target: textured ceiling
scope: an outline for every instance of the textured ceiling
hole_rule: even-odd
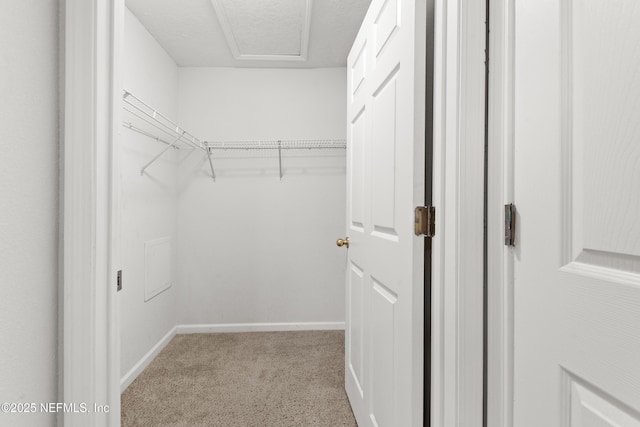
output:
[[[217,66],[240,67],[285,67],[308,68],[345,66],[347,55],[371,0],[145,0],[126,0],[126,5],[176,62],[180,66],[188,67]],[[308,50],[305,34],[308,18]],[[309,18],[307,16],[307,3],[311,5]],[[224,13],[224,17],[219,18],[216,11]],[[288,57],[269,56],[267,55],[283,55]]]
[[[307,43],[303,39],[307,32],[307,10],[311,10],[312,0],[276,0],[256,2],[255,0],[211,0],[231,48],[236,57],[261,55],[272,56],[281,56],[301,58]]]

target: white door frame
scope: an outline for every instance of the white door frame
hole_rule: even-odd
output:
[[[101,426],[120,426],[120,399],[119,332],[115,272],[118,268],[117,244],[118,216],[113,214],[118,210],[116,136],[119,132],[120,96],[120,45],[124,8],[123,0],[65,0],[60,2],[62,7],[61,46],[64,68],[62,80],[63,101],[61,106],[63,135],[62,162],[62,227],[61,246],[62,254],[61,343],[62,371],[59,376],[61,383],[59,401],[78,404],[85,403],[91,412],[94,404],[109,406],[109,413],[61,414],[58,422],[66,427]]]
[[[434,137],[433,188],[433,203],[437,210],[436,221],[436,235],[433,241],[432,276],[432,374],[431,425],[435,427],[482,427],[483,405],[483,313],[482,309],[483,287],[484,135],[485,71],[485,2],[457,0],[453,1],[437,0],[435,4]]]
[[[513,427],[513,341],[514,337],[513,286],[514,281],[513,271],[514,257],[518,249],[518,237],[516,229],[515,247],[509,247],[504,245],[504,205],[514,201],[513,177],[514,128],[514,0],[491,0],[490,64],[489,101],[488,218],[488,321],[488,425],[498,427]]]
[[[120,426],[119,331],[115,277],[119,264],[118,243],[118,136],[120,131],[121,41],[123,30],[124,0],[64,0],[62,50],[64,57],[64,115],[62,225],[62,345],[61,402],[110,405],[109,414],[65,414],[61,417],[64,427],[87,426]],[[432,368],[431,419],[433,426],[457,426],[474,427],[482,425],[482,289],[484,113],[484,2],[434,0],[435,29],[434,44],[434,116],[433,204],[437,209],[436,236],[432,243]]]

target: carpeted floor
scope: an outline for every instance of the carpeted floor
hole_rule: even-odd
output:
[[[176,336],[122,395],[122,426],[271,427],[320,427],[357,426],[344,390],[344,333],[339,331],[194,334]]]

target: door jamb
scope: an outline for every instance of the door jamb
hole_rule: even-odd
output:
[[[60,339],[62,362],[60,401],[70,404],[87,404],[88,413],[62,413],[57,423],[66,427],[115,427],[120,425],[119,342],[119,326],[117,313],[116,272],[118,263],[117,242],[119,226],[115,213],[118,206],[117,177],[117,141],[120,106],[120,53],[124,6],[123,0],[60,0],[63,32],[60,48],[64,67],[61,91],[63,95],[61,126],[63,130],[61,187],[62,295]],[[108,405],[108,412],[94,412],[94,405]]]
[[[488,356],[487,401],[488,426],[511,427],[513,423],[513,378],[514,312],[513,301],[514,285],[513,264],[517,248],[504,246],[504,205],[514,201],[513,173],[514,137],[514,6],[514,0],[490,0],[491,28],[489,40],[491,52],[489,94],[488,183],[487,187],[488,204],[487,231],[488,241],[487,266],[488,282],[487,294],[488,300],[487,347]]]
[[[481,427],[483,419],[483,309],[482,305],[483,295],[484,185],[485,67],[486,3],[482,2],[435,0],[434,83],[434,122],[433,203],[437,208],[436,234],[433,239],[432,300],[432,378],[431,425]]]

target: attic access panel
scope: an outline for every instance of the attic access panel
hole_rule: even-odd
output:
[[[272,0],[268,2],[257,2],[253,0],[211,0],[231,51],[234,57],[239,60],[279,60],[306,61],[309,41],[312,0]]]

